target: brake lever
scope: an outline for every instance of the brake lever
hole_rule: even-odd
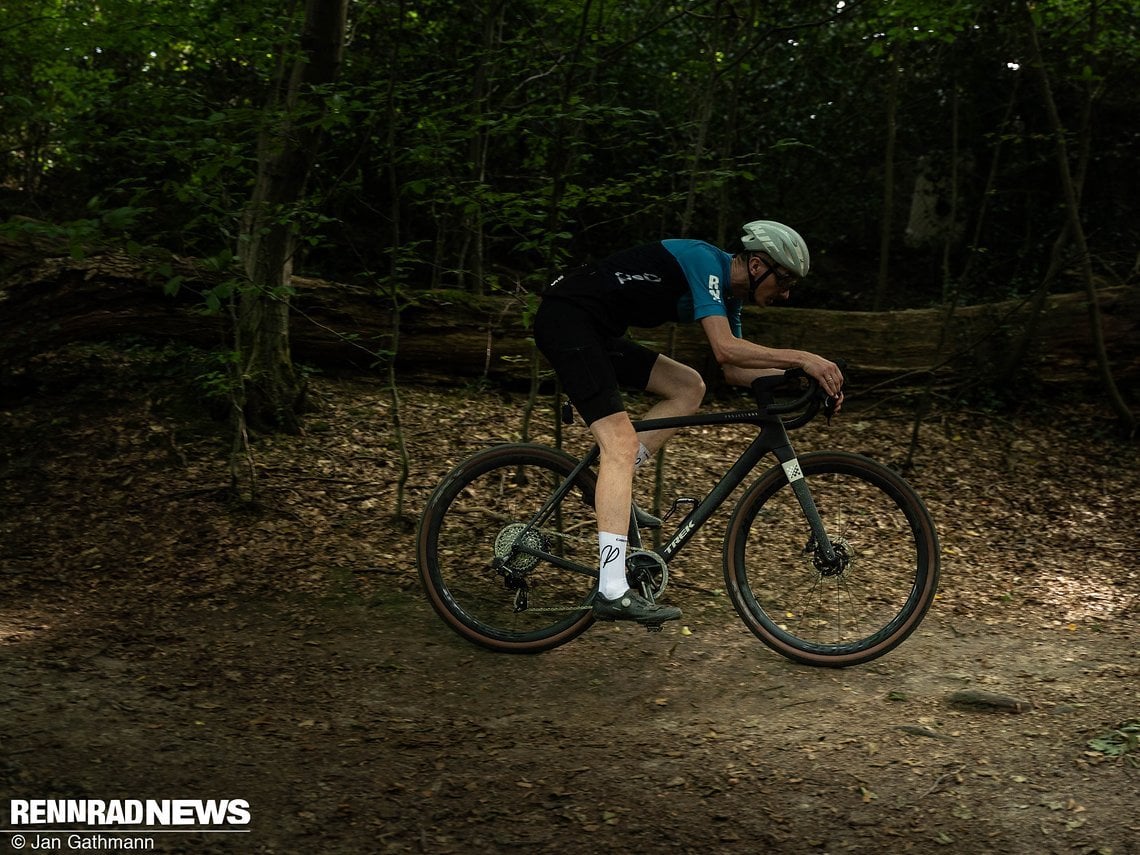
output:
[[[823,395],[824,399],[822,410],[828,426],[830,426],[838,404],[838,396],[833,396]]]
[[[839,396],[829,396],[824,393],[825,400],[822,409],[828,425],[829,426],[839,403]],[[836,363],[845,376],[847,372],[847,362],[843,359],[837,359]],[[846,377],[844,376],[841,381],[839,392],[841,394]]]

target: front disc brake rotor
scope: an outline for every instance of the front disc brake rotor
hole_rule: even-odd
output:
[[[848,541],[841,537],[832,537],[831,542],[835,556],[835,562],[829,562],[823,557],[822,550],[817,547],[813,558],[813,563],[817,571],[824,577],[833,577],[842,575],[847,569],[853,559],[853,551]]]

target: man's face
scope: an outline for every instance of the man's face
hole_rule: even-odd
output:
[[[753,293],[753,300],[756,305],[767,306],[788,300],[795,277],[791,272],[777,264],[764,254],[755,254],[749,260],[749,269],[753,282],[759,282]]]

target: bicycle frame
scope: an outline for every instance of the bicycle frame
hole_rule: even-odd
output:
[[[662,429],[751,423],[760,429],[757,435],[707,495],[694,507],[671,537],[656,553],[667,563],[679,552],[701,526],[711,517],[746,478],[764,456],[771,452],[783,468],[823,556],[828,563],[836,560],[834,550],[799,466],[785,426],[779,417],[754,409],[634,421],[633,426],[638,432]],[[597,576],[596,570],[524,544],[524,534],[543,524],[561,500],[571,489],[579,474],[598,459],[600,451],[596,443],[559,486],[541,509],[518,536],[515,548],[520,552],[535,556],[569,570]],[[638,532],[631,509],[631,532]],[[640,548],[643,544],[630,542],[632,547]]]

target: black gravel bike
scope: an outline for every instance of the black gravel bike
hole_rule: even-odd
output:
[[[637,431],[736,424],[756,426],[756,436],[703,500],[677,499],[665,520],[685,506],[688,511],[657,550],[646,548],[631,508],[627,573],[631,587],[654,601],[667,589],[670,562],[770,451],[777,461],[746,489],[734,508],[723,542],[725,588],[742,621],[764,644],[793,661],[816,666],[840,667],[866,663],[894,649],[915,630],[935,599],[941,556],[934,522],[919,496],[898,473],[865,456],[837,451],[818,451],[796,456],[787,434],[833,406],[812,379],[797,370],[754,382],[755,409],[636,421]],[[597,583],[597,547],[594,499],[598,446],[580,459],[541,444],[504,444],[475,453],[446,475],[429,499],[417,533],[417,557],[420,575],[433,608],[454,631],[474,643],[498,652],[535,653],[549,650],[580,636],[594,621],[590,603]],[[791,385],[794,400],[776,394]]]

